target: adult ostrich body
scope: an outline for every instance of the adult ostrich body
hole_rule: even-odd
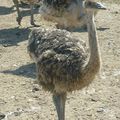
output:
[[[31,57],[35,62],[36,63],[37,71],[37,78],[39,83],[43,88],[45,90],[49,91],[54,94],[53,95],[53,100],[55,104],[57,111],[59,120],[65,120],[65,104],[67,92],[71,92],[75,90],[79,90],[86,86],[88,86],[93,80],[100,68],[100,62],[99,45],[98,43],[96,30],[94,20],[94,15],[93,8],[95,12],[98,8],[102,10],[106,8],[102,6],[99,3],[86,1],[84,4],[86,10],[87,18],[87,24],[89,40],[90,53],[90,57],[89,58],[86,52],[85,47],[82,41],[71,36],[70,32],[66,31],[67,30],[53,29],[54,30],[41,28],[32,31],[30,35],[29,40],[28,50]],[[89,60],[86,59],[88,58]]]
[[[86,13],[84,7],[84,0],[43,0],[42,4],[40,8],[40,13],[42,17],[46,20],[55,22],[57,24],[57,28],[70,30],[71,31],[77,28],[85,28],[87,23],[86,18]],[[97,11],[93,13],[96,15],[97,13]],[[93,1],[95,0],[90,0]]]

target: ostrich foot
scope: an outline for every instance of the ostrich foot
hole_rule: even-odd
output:
[[[18,25],[22,25],[21,24],[22,17],[20,16],[19,15],[16,19],[16,20],[18,23]]]
[[[40,27],[40,25],[35,24],[34,21],[31,21],[31,25],[35,27]]]

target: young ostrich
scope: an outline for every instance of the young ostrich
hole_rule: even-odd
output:
[[[48,29],[40,28],[32,31],[29,37],[28,51],[32,59],[35,61],[37,69],[37,78],[39,83],[43,88],[45,90],[49,91],[54,94],[53,95],[53,100],[57,110],[58,118],[60,120],[65,120],[65,104],[67,93],[67,92],[71,92],[77,90],[79,90],[86,86],[87,86],[92,82],[100,67],[100,60],[99,47],[94,19],[94,14],[93,10],[95,11],[99,9],[103,10],[107,8],[98,3],[94,2],[90,2],[86,1],[84,4],[85,10],[86,8],[87,21],[87,25],[89,40],[90,53],[90,57],[88,61],[87,58],[88,55],[85,50],[85,46],[82,41],[71,36],[71,33],[65,30],[55,29]]]
[[[34,4],[38,3],[40,0],[20,0],[22,2],[30,4],[31,15],[31,19],[30,20],[31,25],[35,26],[39,26],[34,23],[34,11],[33,13]],[[22,17],[19,9],[19,0],[14,0],[13,1],[13,2],[16,7],[18,17],[16,18],[16,22],[17,21],[20,26],[21,24]]]
[[[57,24],[57,28],[63,28],[69,30],[73,30],[75,28],[86,28],[86,14],[83,4],[84,4],[84,0],[44,0],[43,3],[40,8],[40,13],[42,17],[46,20],[56,22]],[[95,11],[94,14],[96,15],[98,11]],[[88,0],[92,2],[95,0]]]

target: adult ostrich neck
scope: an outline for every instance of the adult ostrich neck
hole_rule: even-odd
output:
[[[99,71],[100,65],[100,60],[99,45],[97,35],[95,22],[94,21],[94,12],[91,10],[86,10],[87,18],[86,17],[87,22],[88,36],[89,42],[90,52],[90,56],[89,60],[87,64],[84,68],[82,72],[82,78],[86,80],[92,80],[95,76],[98,71]]]

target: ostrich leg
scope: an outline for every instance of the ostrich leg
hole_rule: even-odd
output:
[[[39,27],[39,25],[36,25],[34,22],[34,4],[30,4],[31,16],[30,22],[31,24],[32,25],[36,27]]]
[[[53,100],[56,107],[57,112],[58,116],[58,120],[65,120],[65,107],[66,97],[66,93],[54,93],[53,96]]]
[[[13,0],[13,2],[16,8],[18,17],[17,16],[16,20],[20,26],[21,24],[21,22],[22,18],[20,13],[18,0]]]
[[[31,16],[31,21],[30,19],[31,25],[35,25],[34,20],[34,13],[33,8],[34,8],[33,4],[30,4]]]

